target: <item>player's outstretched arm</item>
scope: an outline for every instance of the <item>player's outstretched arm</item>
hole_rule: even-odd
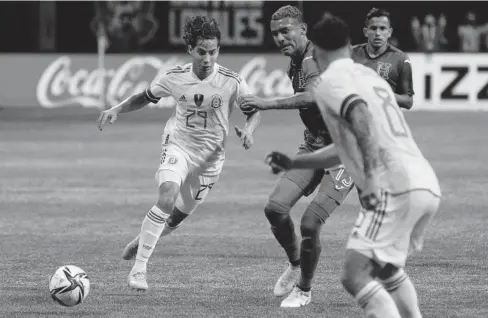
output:
[[[290,158],[282,153],[274,151],[267,155],[265,160],[267,164],[273,168],[273,172],[276,173],[287,170],[296,169],[329,169],[335,167],[341,163],[335,146],[333,144],[310,153],[297,155],[293,158]]]
[[[131,96],[119,104],[113,107],[113,109],[117,111],[118,113],[122,113],[131,112],[142,108],[148,105],[151,101],[148,97],[147,92],[148,91],[142,91],[144,92],[137,93]]]
[[[135,94],[131,96],[119,104],[107,110],[101,112],[99,117],[97,121],[98,128],[101,132],[105,124],[108,120],[111,124],[116,121],[119,113],[129,112],[134,110],[139,109],[147,105],[149,101],[146,96],[146,92],[140,92],[142,93]]]
[[[289,97],[277,99],[265,100],[253,95],[249,95],[243,96],[240,105],[240,107],[244,109],[249,108],[253,108],[261,110],[282,109],[297,109],[305,107],[315,107],[316,104],[311,93],[306,92],[293,95]]]
[[[292,169],[322,169],[329,169],[335,167],[341,163],[334,143],[328,146],[315,151],[311,153],[306,153],[295,156],[292,160]]]

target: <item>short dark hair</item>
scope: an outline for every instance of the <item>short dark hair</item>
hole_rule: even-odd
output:
[[[390,12],[385,9],[381,8],[377,8],[373,7],[368,13],[366,16],[365,22],[365,26],[367,26],[369,22],[372,18],[387,17],[390,24],[391,26],[391,23]]]
[[[300,9],[294,6],[288,5],[287,6],[283,6],[278,9],[272,16],[271,19],[276,21],[277,20],[281,20],[287,18],[291,18],[295,19],[300,23],[304,22],[303,21],[303,14]]]
[[[183,38],[186,44],[192,47],[195,47],[198,40],[201,39],[203,40],[216,38],[220,44],[221,37],[221,33],[218,24],[215,19],[200,15],[195,15],[186,22],[184,28],[184,34]]]
[[[335,50],[347,46],[350,42],[350,32],[349,27],[346,22],[337,16],[332,15],[324,17],[314,25],[309,35],[309,37],[314,44],[319,47],[325,50]]]

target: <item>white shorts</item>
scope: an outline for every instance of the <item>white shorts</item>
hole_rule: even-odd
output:
[[[408,256],[414,252],[418,252],[422,249],[424,233],[426,227],[437,212],[440,202],[440,197],[426,189],[418,189],[399,194],[382,193],[382,203],[376,211],[368,211],[361,209],[359,216],[351,233],[347,245],[347,249],[352,249],[374,260],[382,266],[389,263],[400,268],[404,267]]]
[[[191,165],[188,157],[180,147],[172,144],[163,145],[162,150],[160,164],[159,168],[155,175],[159,187],[162,183],[170,181],[177,183],[180,187],[180,192],[175,203],[175,207],[183,213],[190,214],[194,211],[199,204],[203,202],[208,193],[219,179],[219,173],[215,173],[215,169],[210,172],[200,169]]]

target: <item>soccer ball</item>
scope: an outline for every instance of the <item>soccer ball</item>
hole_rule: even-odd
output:
[[[52,299],[63,306],[70,307],[80,304],[88,296],[90,288],[90,283],[87,274],[79,267],[71,265],[66,265],[57,269],[51,277],[49,281],[49,289]]]

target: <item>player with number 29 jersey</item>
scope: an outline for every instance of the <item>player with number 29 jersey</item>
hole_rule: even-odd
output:
[[[380,77],[371,69],[360,64],[354,63],[352,59],[342,59],[333,62],[322,75],[314,90],[315,97],[322,113],[323,118],[330,130],[342,161],[358,188],[363,190],[365,179],[363,168],[363,159],[355,136],[343,123],[350,109],[358,102],[365,102],[372,116],[380,149],[380,159],[382,168],[379,177],[381,187],[391,193],[400,193],[415,189],[427,189],[440,196],[440,187],[432,167],[422,154],[413,138],[405,119],[395,99],[394,94],[389,84]]]
[[[183,151],[192,165],[205,170],[206,174],[218,174],[222,167],[225,156],[224,150],[226,138],[229,132],[229,117],[240,96],[251,93],[246,82],[236,73],[215,63],[213,73],[203,80],[199,79],[192,70],[192,63],[182,66],[178,66],[170,70],[164,75],[153,83],[146,91],[148,99],[156,103],[163,97],[172,96],[177,102],[173,115],[167,122],[162,138],[163,145],[175,145]]]

